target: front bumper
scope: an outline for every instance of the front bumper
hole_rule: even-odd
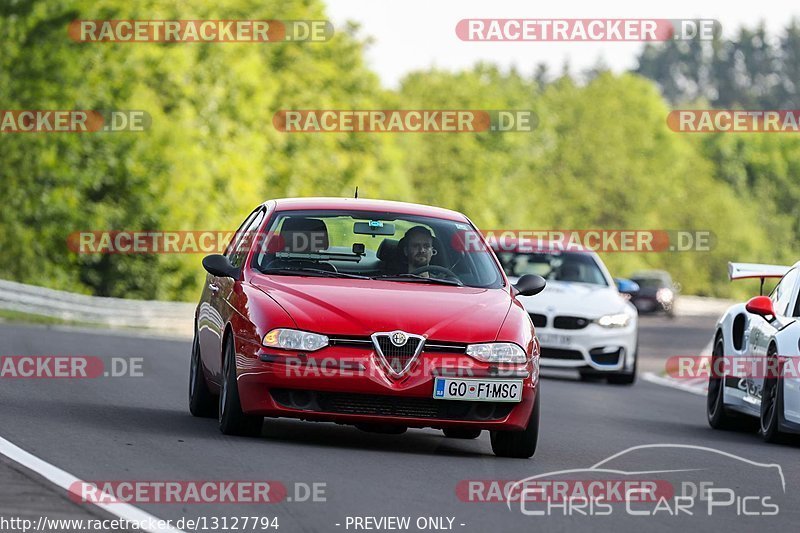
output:
[[[604,328],[592,322],[583,329],[562,329],[547,327],[537,328],[536,332],[541,345],[541,356],[540,363],[543,368],[590,369],[599,372],[617,372],[632,369],[636,354],[637,332],[637,320],[632,320],[630,324],[623,328]]]
[[[521,430],[526,427],[535,401],[538,385],[538,369],[530,362],[526,365],[501,366],[482,363],[462,354],[422,353],[405,375],[396,379],[391,378],[372,349],[331,346],[310,354],[280,353],[259,347],[250,353],[237,353],[238,388],[243,411],[249,414],[354,424],[380,423],[411,427],[431,427],[435,428],[466,427],[496,430]],[[522,400],[517,403],[433,399],[434,379],[438,377],[472,377],[490,380],[515,378],[523,380]]]

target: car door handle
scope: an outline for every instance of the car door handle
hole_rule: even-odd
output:
[[[219,291],[220,287],[216,284],[212,282],[213,283],[209,283],[208,286],[212,293],[216,294]]]

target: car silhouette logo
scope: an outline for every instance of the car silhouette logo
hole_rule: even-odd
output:
[[[408,339],[407,335],[401,331],[396,331],[391,334],[390,340],[394,346],[401,347],[405,345]]]

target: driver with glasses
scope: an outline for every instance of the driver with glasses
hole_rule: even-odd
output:
[[[405,243],[402,251],[407,260],[408,272],[413,272],[419,268],[429,266],[432,258],[438,252],[433,246],[433,237],[429,229],[423,226],[418,225],[411,228],[407,231],[402,239]],[[428,278],[428,272],[419,274]]]

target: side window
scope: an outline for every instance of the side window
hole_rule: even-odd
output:
[[[786,315],[790,313],[788,308],[792,295],[795,284],[797,279],[798,273],[797,269],[792,269],[784,276],[775,288],[770,296],[776,313],[780,315]]]
[[[223,255],[230,257],[231,252],[234,250],[240,238],[253,219],[258,213],[262,209],[258,208],[249,214],[245,220],[231,237],[231,241],[227,245],[227,246]]]
[[[248,224],[241,231],[237,241],[232,251],[229,256],[231,263],[238,268],[242,266],[253,243],[256,239],[256,233],[264,219],[265,213],[263,209],[259,209],[255,216],[250,219]]]

